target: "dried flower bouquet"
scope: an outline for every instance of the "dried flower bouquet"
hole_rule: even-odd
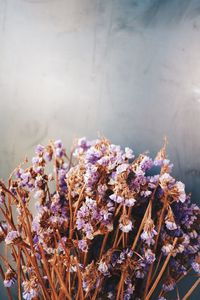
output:
[[[127,147],[123,150],[104,138],[91,141],[82,138],[77,141],[68,157],[61,141],[50,142],[46,147],[38,145],[30,167],[25,167],[26,162],[18,167],[10,176],[8,185],[0,181],[0,211],[2,216],[0,222],[0,242],[5,242],[5,254],[0,256],[1,260],[0,270],[9,299],[12,299],[11,289],[15,284],[18,288],[18,299],[36,300],[41,299],[53,300],[66,299],[81,300],[85,299],[142,300],[157,299],[161,300],[172,299],[170,295],[174,289],[176,299],[181,299],[178,286],[180,280],[194,270],[196,275],[195,282],[182,298],[182,300],[188,299],[199,283],[200,265],[200,229],[199,225],[200,211],[197,205],[191,203],[190,196],[185,194],[185,187],[183,183],[174,179],[171,175],[172,165],[166,156],[164,145],[153,161],[147,154],[142,154],[135,158],[131,149]],[[35,213],[30,208],[30,203],[35,203]],[[52,173],[48,172],[51,165]]]

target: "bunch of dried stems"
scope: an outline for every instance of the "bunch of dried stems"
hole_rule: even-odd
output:
[[[18,286],[18,299],[36,300],[41,299],[55,300],[62,299],[92,299],[125,299],[145,300],[154,299],[188,299],[199,283],[200,265],[200,230],[199,225],[200,211],[197,205],[191,203],[190,196],[185,194],[185,185],[171,176],[172,165],[166,155],[165,144],[153,161],[145,152],[135,158],[132,150],[126,146],[124,150],[103,137],[92,141],[82,138],[76,141],[68,157],[61,141],[50,142],[47,146],[38,145],[31,164],[27,166],[27,160],[15,169],[7,183],[0,181],[0,241],[5,243],[4,254],[0,255],[1,262],[0,270],[9,299],[12,299],[12,287]],[[193,270],[197,279],[185,295],[181,296],[177,284]]]

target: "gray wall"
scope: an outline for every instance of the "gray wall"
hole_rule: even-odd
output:
[[[62,138],[69,150],[73,138],[85,135],[94,139],[99,131],[114,142],[133,147],[137,153],[148,149],[153,156],[161,145],[165,134],[169,141],[168,152],[175,165],[175,175],[186,183],[188,191],[192,191],[194,201],[198,201],[200,194],[200,158],[199,154],[200,144],[199,134],[200,124],[200,1],[178,0],[37,0],[0,0],[0,148],[0,177],[6,178],[11,171],[26,155],[32,156],[34,145],[47,142],[50,138]]]

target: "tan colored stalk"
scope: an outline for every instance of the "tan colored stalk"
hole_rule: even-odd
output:
[[[117,295],[116,300],[119,300],[120,299],[121,291],[122,288],[124,284],[125,271],[123,271],[121,275],[120,281],[118,287]]]
[[[189,299],[189,298],[192,293],[196,288],[200,282],[200,278],[198,278],[191,288],[190,288],[186,294],[182,299],[182,300],[186,300]]]
[[[157,234],[155,240],[154,249],[154,253],[156,253],[157,246],[160,235],[161,228],[162,226],[164,213],[166,209],[167,205],[167,195],[165,195],[163,206],[161,212],[159,219],[158,227],[157,232]],[[152,263],[150,267],[148,272],[147,279],[145,287],[144,298],[144,300],[146,296],[150,285],[152,281],[152,279],[151,277],[153,269],[154,263]],[[157,267],[156,268],[157,270]]]
[[[17,273],[18,289],[18,300],[19,300],[23,299],[21,297],[21,251],[20,247],[18,247],[18,251],[17,266]]]
[[[54,264],[53,268],[55,269],[60,285],[67,298],[67,299],[71,300],[71,297],[66,287],[65,283],[62,278],[59,271],[56,266],[56,264]]]
[[[70,215],[70,223],[69,234],[69,238],[72,239],[73,229],[73,214],[72,205],[71,196],[71,192],[70,185],[68,185],[68,199],[69,203]]]
[[[109,232],[107,232],[104,236],[104,237],[101,248],[99,258],[100,259],[102,255],[107,241],[109,234]]]
[[[112,249],[113,247],[113,249],[116,248],[117,241],[119,232],[119,227],[117,227],[115,238],[113,245]]]
[[[25,254],[25,255],[29,260],[29,261],[33,267],[36,274],[39,282],[41,286],[44,297],[45,300],[47,299],[51,300],[47,290],[44,283],[43,278],[42,278],[40,273],[39,268],[36,261],[35,256],[33,255],[30,256],[26,248],[26,247],[23,246],[23,250]]]
[[[24,204],[22,199],[21,198],[20,194],[18,192],[18,194],[20,201],[20,202],[23,207],[24,212],[26,221],[26,224],[24,221],[24,225],[27,230],[29,241],[32,253],[31,257],[30,255],[29,255],[27,250],[26,247],[23,247],[23,249],[25,253],[26,256],[29,257],[30,260],[36,271],[38,276],[38,280],[40,281],[41,286],[44,293],[47,298],[48,299],[49,299],[49,295],[47,291],[43,280],[41,276],[37,262],[35,255],[35,248],[34,250],[32,235],[31,228],[29,220],[27,213],[27,209]]]
[[[16,231],[17,230],[15,226],[8,216],[6,214],[2,208],[3,207],[0,207],[0,211],[1,211],[5,219],[11,227],[12,229]]]
[[[167,266],[172,254],[172,252],[177,242],[177,238],[175,238],[173,244],[173,248],[172,250],[168,255],[158,275],[158,276],[155,281],[149,292],[146,297],[145,300],[149,300],[158,284]]]
[[[84,300],[84,297],[82,285],[82,276],[80,270],[79,263],[78,265],[77,257],[75,257],[75,261],[77,269],[78,281],[78,290],[76,298],[77,300],[79,299]],[[78,298],[79,296],[80,293],[80,298]]]
[[[48,278],[49,283],[52,289],[53,295],[53,299],[59,300],[58,299],[58,297],[56,292],[55,287],[50,274],[48,266],[48,263],[46,259],[44,251],[41,245],[39,245],[40,252],[42,256],[44,268],[47,276]]]
[[[134,250],[136,246],[142,230],[143,230],[144,225],[146,220],[149,213],[149,211],[151,204],[151,200],[150,200],[148,205],[147,207],[141,223],[139,229],[132,245],[131,249]]]
[[[74,217],[76,218],[77,211],[79,207],[79,204],[81,200],[81,198],[83,194],[86,184],[87,183],[85,183],[82,188],[79,195],[77,202],[74,204],[76,205],[74,213]]]
[[[12,194],[10,190],[7,188],[6,187],[0,180],[0,185],[4,191],[10,195],[15,201],[17,204],[18,202],[18,200],[16,196]]]

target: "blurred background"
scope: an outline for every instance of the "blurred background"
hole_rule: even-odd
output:
[[[50,139],[61,138],[69,151],[74,138],[84,136],[95,139],[99,133],[109,138],[112,142],[133,148],[136,154],[148,150],[153,157],[160,148],[165,134],[169,140],[168,151],[169,157],[174,163],[174,175],[186,183],[186,192],[192,192],[192,200],[200,204],[200,141],[199,137],[200,125],[200,0],[0,0],[0,177],[6,179],[10,173],[26,156],[31,157],[34,153],[34,147],[39,143],[47,143]],[[4,292],[1,288],[0,299],[4,298]],[[198,299],[197,292],[191,299]]]

